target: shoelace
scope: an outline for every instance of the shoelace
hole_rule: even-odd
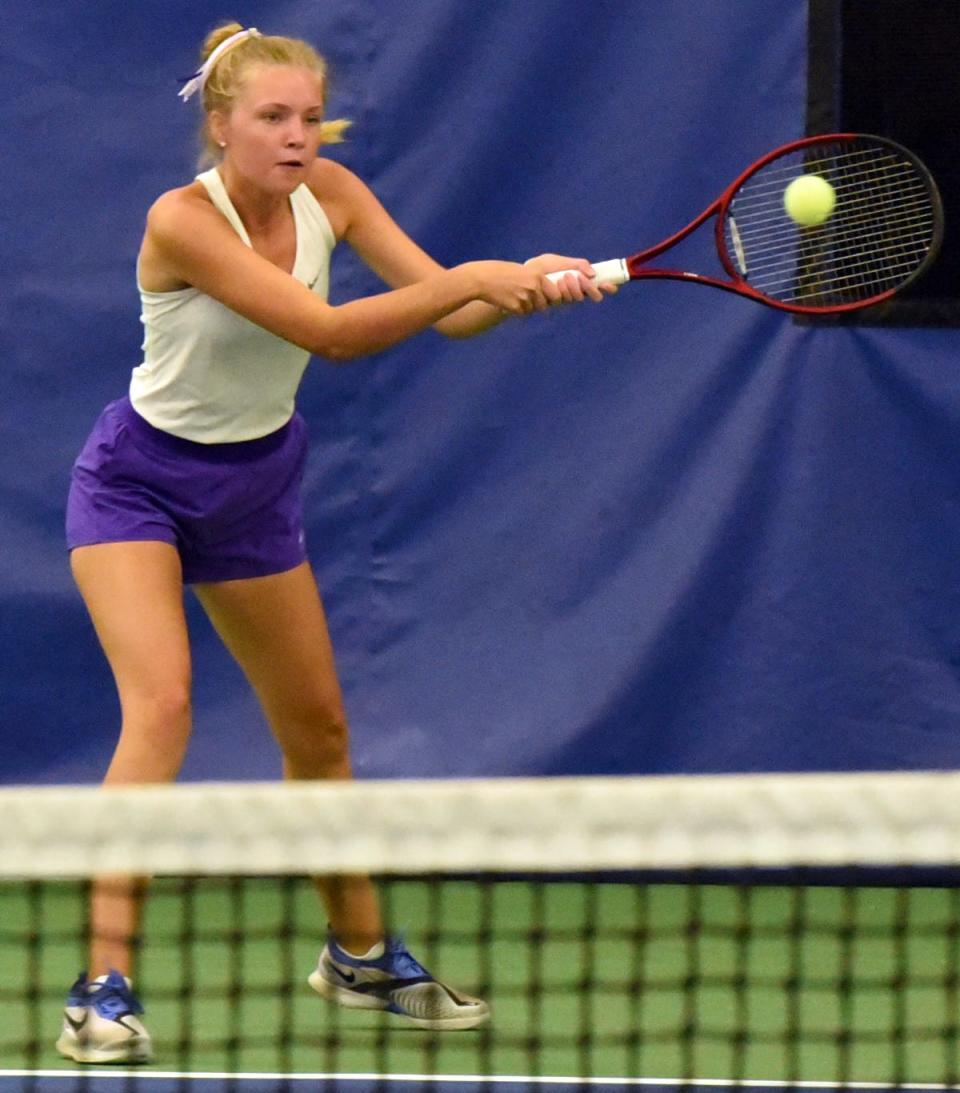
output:
[[[94,1006],[99,1014],[108,1019],[115,1019],[130,1014],[138,1014],[143,1012],[143,1007],[126,986],[109,981],[96,985],[94,990],[88,994],[88,1004]]]
[[[388,946],[387,953],[391,959],[391,969],[398,977],[409,978],[430,975],[427,971],[407,950],[401,939],[394,939]]]

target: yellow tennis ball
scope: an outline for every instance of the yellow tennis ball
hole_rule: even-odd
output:
[[[783,199],[786,212],[798,225],[805,227],[817,226],[825,222],[833,212],[836,201],[836,193],[834,187],[823,177],[813,174],[807,174],[795,178],[785,189]]]

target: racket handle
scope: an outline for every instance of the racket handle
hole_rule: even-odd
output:
[[[623,284],[630,280],[625,259],[612,259],[591,264],[597,280],[599,283]],[[569,273],[576,273],[576,270],[566,270],[548,274],[548,279],[555,282]]]

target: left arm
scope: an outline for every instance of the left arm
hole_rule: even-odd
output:
[[[313,166],[309,184],[330,217],[337,238],[347,243],[368,266],[389,286],[396,289],[425,280],[444,269],[400,228],[368,187],[352,172],[333,161],[320,158]],[[525,263],[540,274],[544,294],[552,304],[591,299],[598,302],[614,286],[597,286],[589,262],[558,255],[542,255]],[[449,337],[466,338],[491,329],[507,317],[501,309],[482,301],[472,301],[434,324],[434,329]],[[571,275],[556,283],[547,280],[546,274],[563,269],[578,269],[583,276]]]

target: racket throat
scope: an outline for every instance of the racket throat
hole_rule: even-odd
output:
[[[741,276],[746,277],[748,272],[745,250],[741,236],[735,220],[732,215],[728,215],[726,223],[728,227],[737,265]]]

